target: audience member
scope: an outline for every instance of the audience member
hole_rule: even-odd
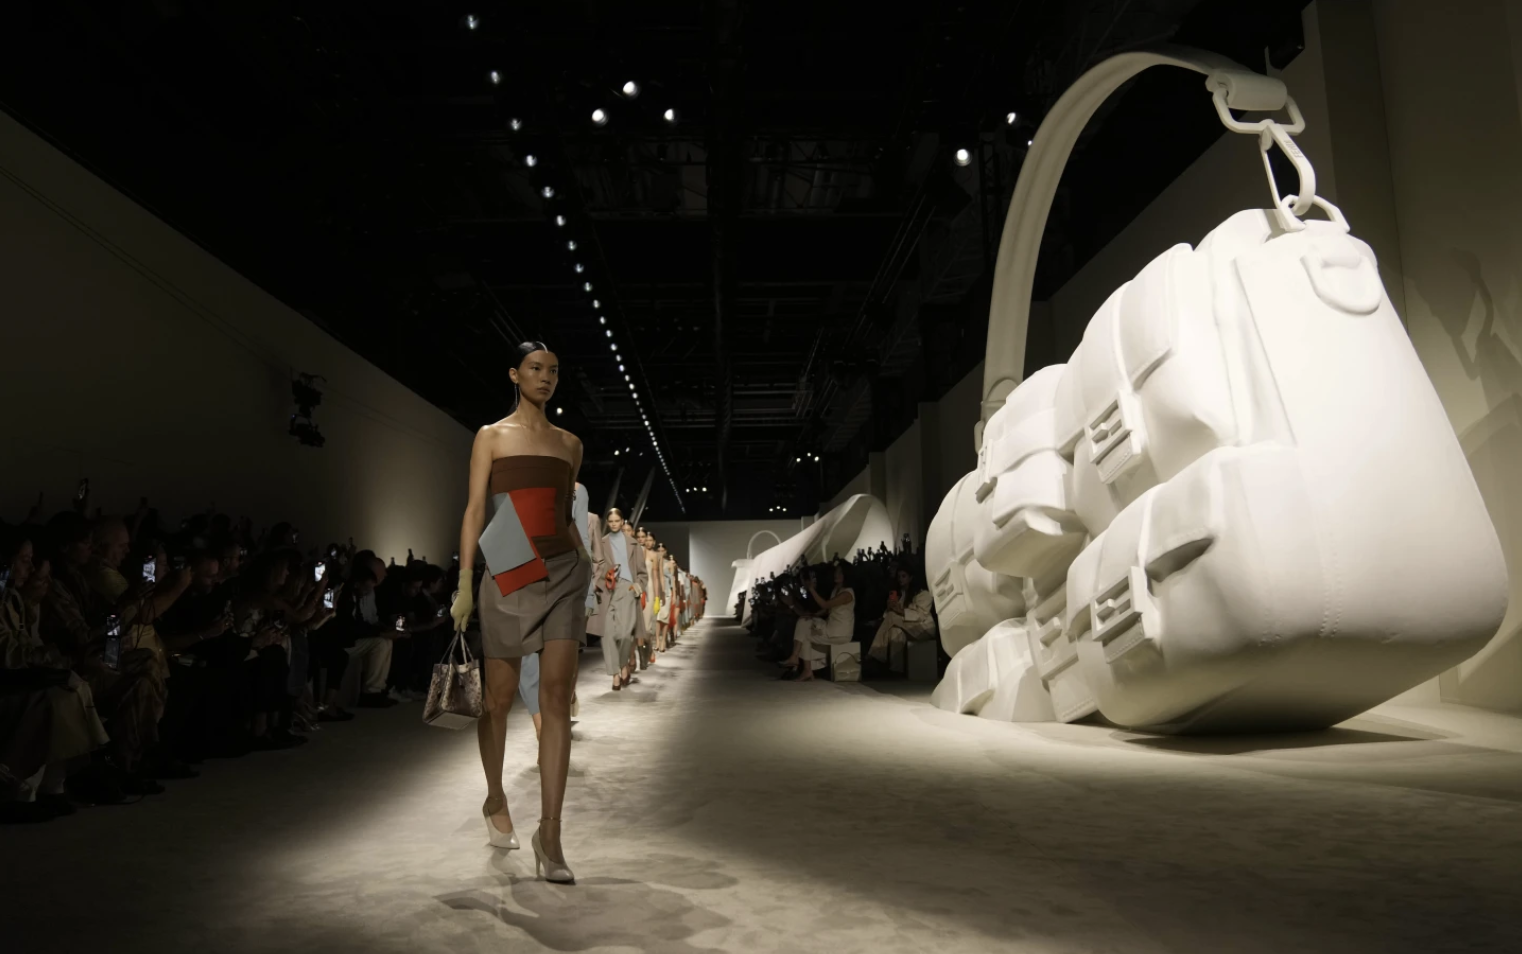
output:
[[[71,670],[62,653],[42,641],[39,630],[42,601],[51,585],[51,570],[48,561],[34,562],[32,541],[24,531],[0,535],[0,565],[7,580],[0,598],[0,661],[4,672],[0,682],[0,714],[33,712],[33,717],[12,721],[0,716],[0,731],[8,731],[10,744],[0,743],[0,760],[5,767],[0,820],[11,822],[43,821],[75,812],[65,793],[66,778],[88,767],[90,756],[110,740],[96,712],[90,686]],[[121,801],[120,791],[95,793],[104,800]],[[14,755],[18,748],[35,752],[34,758]]]
[[[904,673],[907,668],[907,646],[908,642],[934,638],[937,631],[933,613],[933,600],[929,591],[918,580],[913,571],[900,565],[895,571],[896,587],[888,593],[884,615],[871,644],[868,657],[875,664],[892,673]]]

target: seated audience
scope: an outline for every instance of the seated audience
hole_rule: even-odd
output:
[[[142,614],[142,604],[153,596],[153,586],[140,580],[131,584],[113,599],[98,594],[90,584],[93,553],[91,524],[82,515],[71,511],[57,514],[48,523],[50,538],[47,554],[53,577],[43,604],[39,631],[44,641],[53,645],[70,663],[70,668],[90,685],[98,711],[111,733],[110,764],[119,775],[118,784],[126,794],[158,794],[164,789],[145,772],[145,759],[158,740],[158,719],[163,710],[166,686],[153,649],[135,645],[128,624]]]
[[[6,579],[0,597],[0,713],[13,714],[35,708],[35,717],[10,723],[0,715],[0,731],[8,725],[15,741],[35,745],[35,769],[28,758],[10,756],[3,762],[9,776],[2,785],[8,789],[0,806],[0,820],[11,822],[46,821],[75,811],[65,792],[65,780],[89,766],[91,755],[109,742],[109,735],[97,714],[89,685],[70,669],[61,652],[43,642],[38,632],[42,601],[51,584],[51,568],[46,560],[35,564],[33,544],[24,532],[0,535],[0,571]],[[104,801],[121,801],[121,792],[100,790],[94,793]],[[0,755],[14,750],[16,746],[0,744]]]
[[[369,550],[356,555],[352,564],[349,584],[339,608],[336,624],[343,627],[345,648],[353,661],[360,666],[361,690],[359,705],[365,708],[385,708],[397,703],[388,696],[386,686],[396,633],[394,619],[383,623],[378,601],[377,588],[384,580],[387,572],[385,564]]]
[[[889,592],[884,615],[869,650],[869,658],[891,672],[902,673],[907,670],[907,642],[935,638],[937,631],[933,613],[933,602],[930,592],[916,578],[914,573],[906,567],[896,569],[896,587]]]
[[[803,681],[812,681],[814,672],[828,665],[827,646],[844,644],[853,641],[855,629],[855,593],[849,582],[848,567],[843,563],[834,563],[832,572],[833,578],[829,597],[821,596],[816,585],[820,573],[813,569],[807,570],[802,581],[813,606],[803,611],[795,633],[793,655],[782,663],[787,669],[782,678]]]

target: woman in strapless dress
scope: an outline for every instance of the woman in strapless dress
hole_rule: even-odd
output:
[[[502,783],[506,722],[526,657],[539,655],[541,819],[532,841],[538,873],[552,882],[575,883],[561,848],[561,816],[569,764],[571,703],[585,631],[586,597],[591,581],[591,562],[572,523],[572,500],[583,451],[580,439],[549,422],[544,410],[559,381],[559,359],[540,341],[518,345],[518,366],[509,372],[520,398],[509,417],[479,430],[472,450],[469,497],[463,521],[460,551],[460,579],[469,581],[478,549],[487,564],[478,595],[462,586],[451,612],[458,630],[464,630],[474,609],[479,611],[485,688],[484,713],[478,724],[478,741],[488,789],[482,812],[491,846],[512,849],[519,847]]]

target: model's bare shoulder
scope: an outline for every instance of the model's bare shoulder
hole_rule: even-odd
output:
[[[567,450],[579,453],[582,449],[582,443],[581,439],[571,432],[567,430],[556,427],[557,436],[560,438]]]

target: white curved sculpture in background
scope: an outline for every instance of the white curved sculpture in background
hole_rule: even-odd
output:
[[[750,559],[746,584],[748,589],[753,580],[763,580],[785,572],[801,560],[811,564],[823,563],[837,556],[850,560],[858,549],[876,549],[881,545],[894,546],[894,530],[884,504],[871,495],[859,494],[851,497],[796,534]],[[748,603],[743,613],[748,620],[749,610]]]
[[[756,541],[763,536],[770,536],[776,545],[781,545],[781,539],[774,531],[762,529],[753,534],[748,543],[746,558],[734,560],[731,566],[734,570],[730,594],[726,606],[733,607],[737,605],[744,594],[749,590],[751,582],[752,564],[755,554]]]
[[[1371,249],[1351,236],[1339,210],[1314,195],[1314,172],[1288,136],[1304,125],[1281,84],[1210,57],[1177,52],[1120,56],[1078,81],[1043,125],[1012,202],[996,276],[978,467],[947,496],[927,536],[928,565],[951,665],[934,698],[941,708],[1000,719],[1077,719],[1097,712],[1119,725],[1163,731],[1244,731],[1322,727],[1340,722],[1460,662],[1494,635],[1506,610],[1507,577],[1499,542],[1452,428],[1383,288]],[[1198,245],[1167,249],[1100,307],[1070,361],[1017,382],[1036,250],[1056,180],[1084,121],[1112,90],[1143,68],[1163,63],[1204,71],[1224,122],[1284,148],[1300,172],[1302,193],[1231,217]],[[1227,108],[1288,109],[1294,124],[1240,123]],[[1315,204],[1331,221],[1302,220]]]

